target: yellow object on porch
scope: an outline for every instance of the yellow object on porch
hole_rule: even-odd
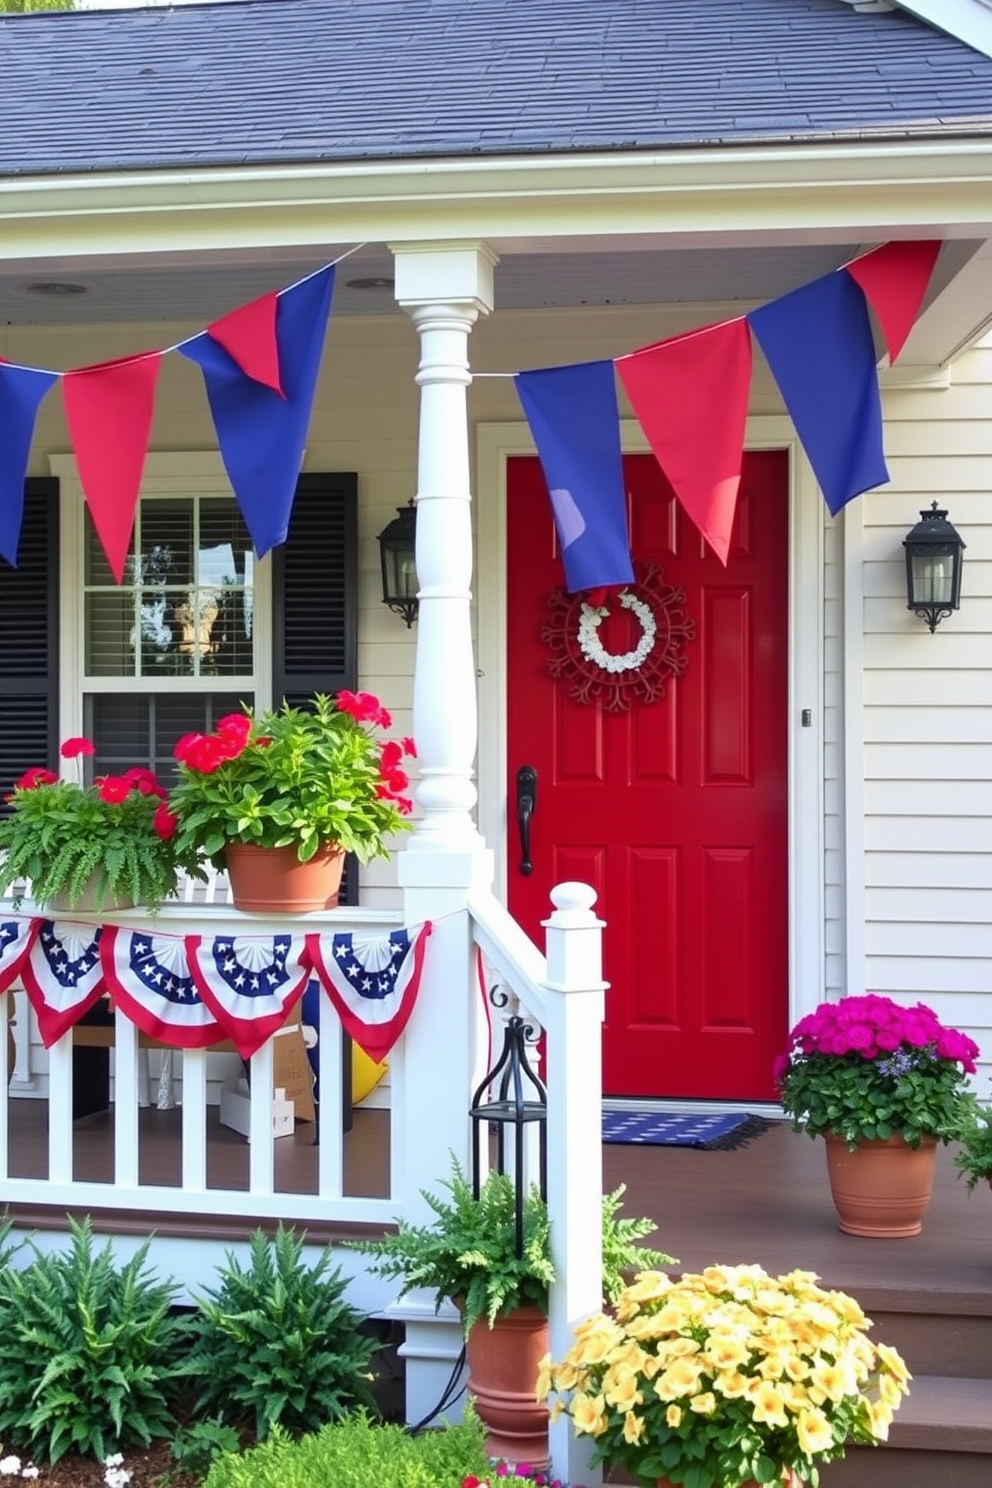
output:
[[[388,1061],[375,1062],[356,1044],[352,1045],[352,1102],[357,1105],[366,1098],[382,1079],[388,1069]]]

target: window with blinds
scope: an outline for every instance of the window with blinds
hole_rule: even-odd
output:
[[[58,580],[58,483],[53,479],[32,479],[26,483],[24,515],[16,568],[0,559],[0,810],[5,809],[3,799],[16,781],[30,766],[58,767],[58,633],[57,610]]]

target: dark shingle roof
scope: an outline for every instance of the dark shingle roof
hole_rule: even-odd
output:
[[[157,9],[6,16],[0,22],[0,171],[8,175],[141,168],[488,155],[840,138],[992,133],[992,61],[901,11],[860,14],[834,0],[242,0],[238,3]]]

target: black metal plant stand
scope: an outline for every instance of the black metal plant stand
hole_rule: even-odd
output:
[[[503,1047],[497,1060],[475,1091],[469,1113],[472,1123],[472,1180],[474,1197],[479,1198],[481,1183],[483,1130],[495,1125],[497,1137],[496,1172],[506,1174],[508,1128],[512,1132],[515,1197],[515,1252],[519,1259],[523,1252],[523,1206],[527,1186],[524,1175],[524,1132],[529,1123],[539,1123],[539,1189],[542,1199],[547,1198],[547,1143],[546,1138],[547,1098],[546,1087],[531,1066],[526,1048],[537,1039],[537,1028],[515,1012],[505,1020]],[[489,1002],[500,1011],[510,1005],[511,995],[498,985],[489,990]],[[493,1091],[496,1098],[485,1099],[486,1093]]]

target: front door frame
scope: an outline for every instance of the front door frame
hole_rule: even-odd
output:
[[[757,414],[747,421],[746,447],[786,449],[789,457],[789,645],[788,649],[789,871],[789,1020],[791,1024],[823,999],[825,986],[824,775],[824,713],[827,703],[824,662],[824,506],[817,483],[789,418]],[[507,891],[506,816],[506,720],[507,666],[504,616],[507,599],[506,520],[506,474],[508,457],[536,453],[525,422],[492,422],[477,425],[475,451],[476,608],[479,722],[479,828],[495,855],[495,892],[505,903]],[[650,450],[636,422],[622,420],[621,439],[624,454]],[[807,709],[811,722],[802,723]]]

